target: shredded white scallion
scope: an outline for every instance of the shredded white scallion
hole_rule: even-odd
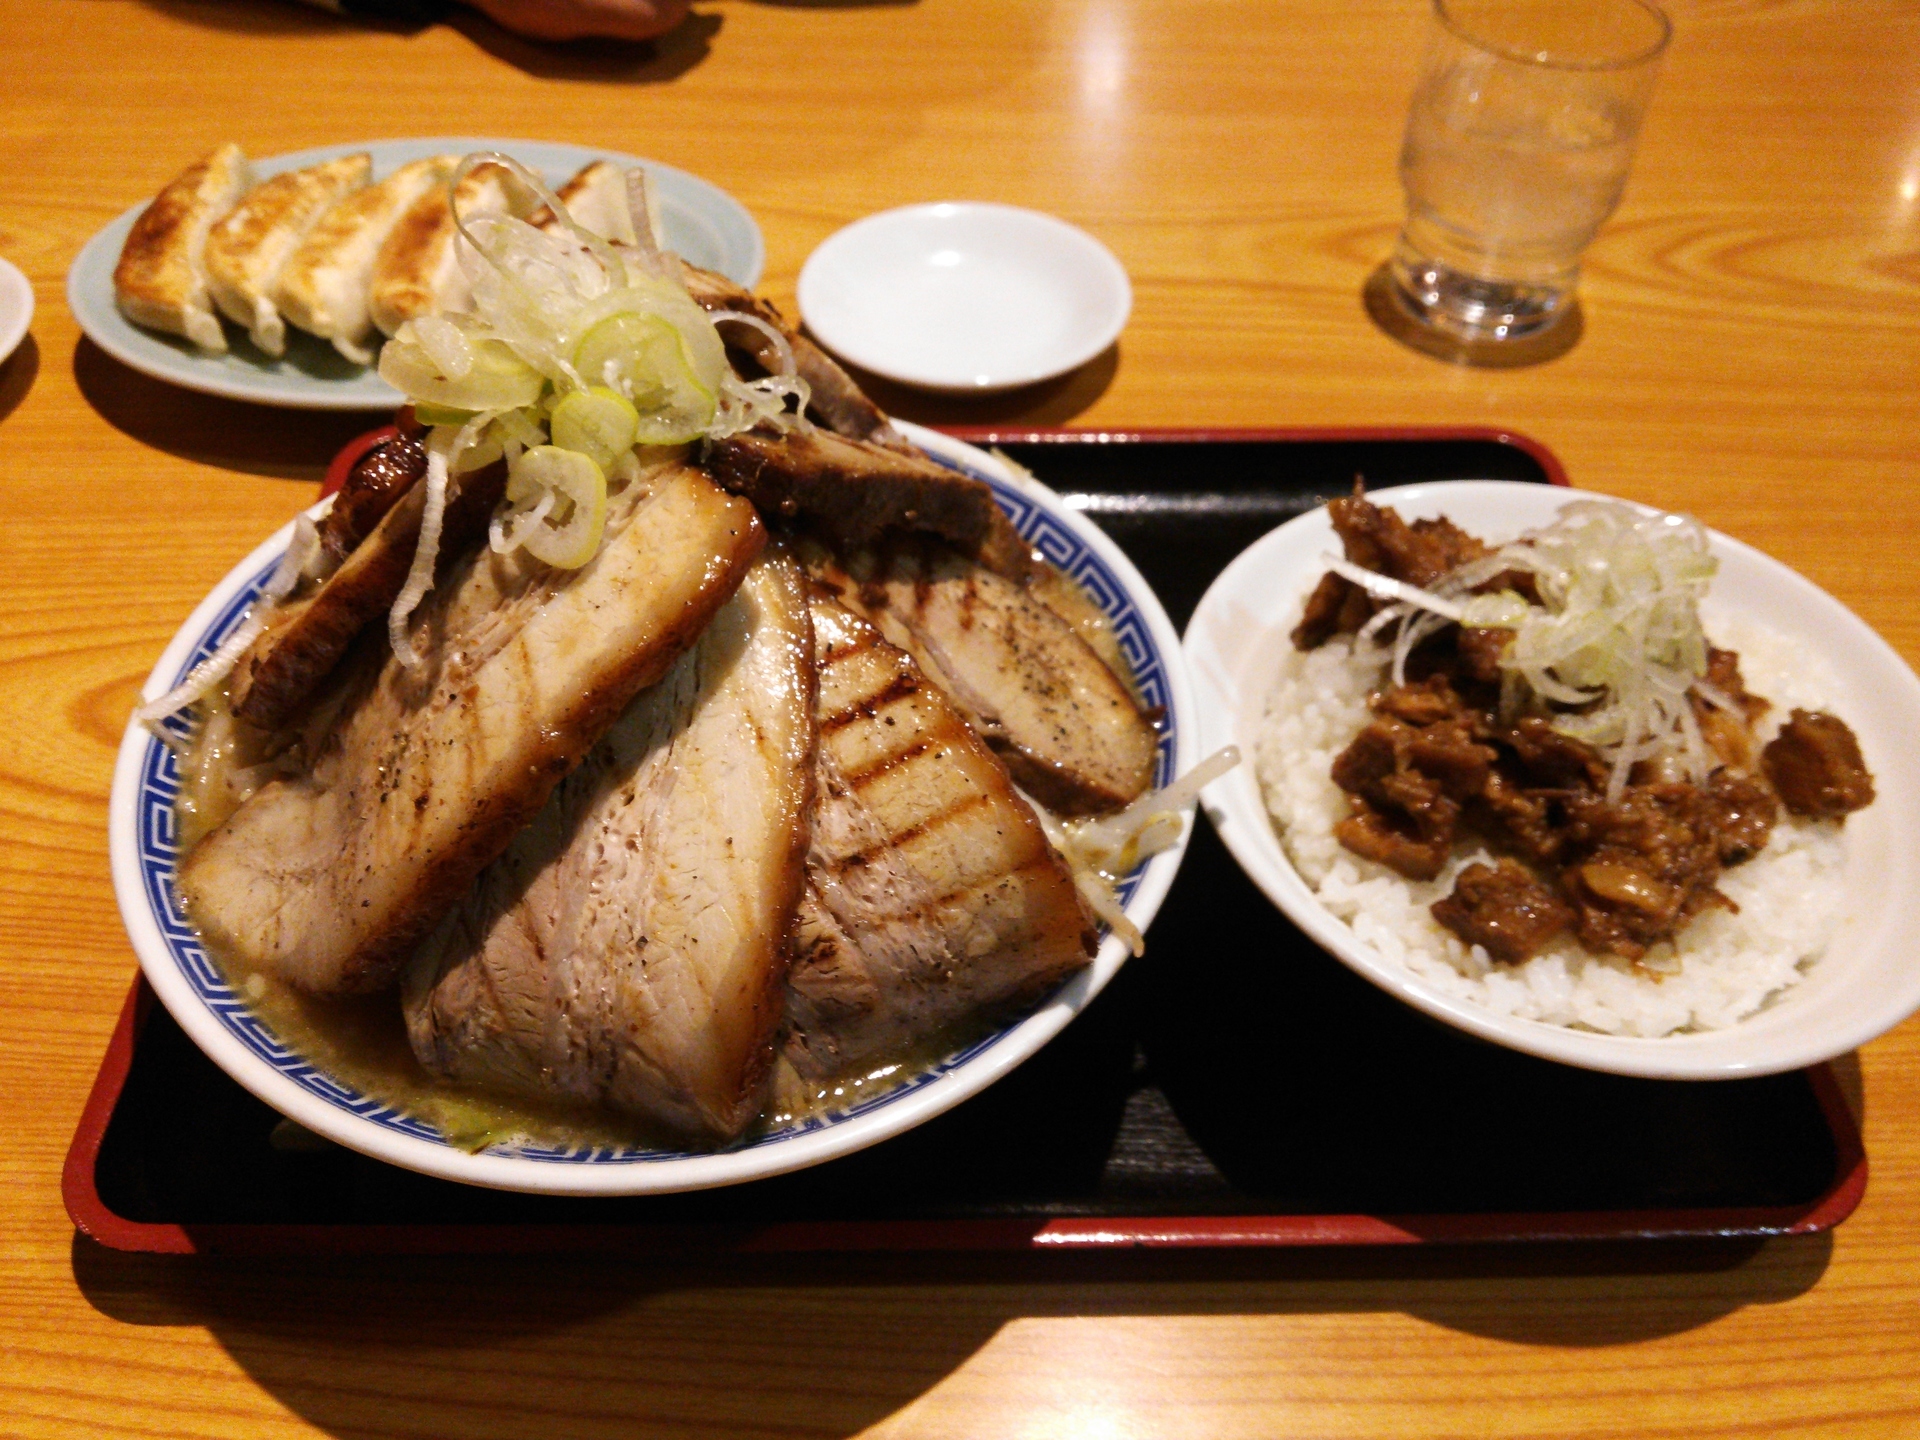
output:
[[[408,622],[414,610],[432,587],[444,514],[448,473],[448,456],[445,450],[430,441],[427,448],[426,494],[418,539],[407,577],[389,612],[388,623],[389,640],[394,655],[405,668],[414,669],[420,665],[421,657],[412,645]]]
[[[604,239],[577,223],[569,210],[538,174],[511,157],[498,152],[476,152],[463,158],[450,182],[449,197],[457,197],[460,182],[482,165],[496,165],[510,173],[542,202],[581,247],[595,258],[606,276],[622,273],[624,266],[617,251]],[[453,205],[453,217],[458,231],[476,253],[508,280],[520,279],[508,269],[503,257],[481,244],[473,225],[496,222],[498,217],[484,216],[468,222]]]
[[[629,212],[636,238],[636,249],[649,273],[680,281],[678,259],[666,246],[664,227],[651,174],[642,166],[626,171],[625,181]]]
[[[523,545],[527,536],[544,521],[554,507],[557,497],[551,490],[542,493],[532,508],[522,513],[507,511],[496,512],[489,522],[489,547],[497,554],[506,555]]]
[[[412,333],[447,380],[458,382],[472,372],[474,356],[472,348],[463,332],[455,325],[439,315],[425,315],[414,319]]]
[[[778,329],[757,316],[737,310],[724,310],[711,313],[710,317],[717,326],[723,322],[739,323],[760,332],[773,344],[779,363],[773,374],[783,377],[793,377],[797,372],[797,365],[791,345]]]
[[[1725,696],[1703,688],[1708,648],[1698,609],[1717,568],[1703,527],[1688,517],[1641,510],[1619,502],[1581,500],[1563,508],[1556,521],[1449,573],[1429,589],[1402,584],[1336,558],[1329,567],[1389,603],[1360,632],[1369,641],[1394,624],[1393,678],[1403,684],[1407,659],[1419,643],[1447,623],[1514,631],[1500,659],[1503,675],[1502,711],[1510,717],[1526,709],[1545,710],[1557,731],[1591,745],[1610,765],[1608,799],[1617,801],[1636,762],[1670,756],[1696,781],[1704,779],[1714,762],[1692,713],[1691,695],[1702,692],[1711,704],[1729,705]],[[1533,604],[1511,589],[1481,596],[1474,591],[1510,571],[1530,575],[1540,603]]]
[[[197,702],[223,682],[260,634],[273,610],[274,603],[288,595],[319,558],[321,550],[317,520],[329,514],[334,500],[331,496],[311,514],[297,517],[289,546],[246,617],[213,654],[201,661],[177,687],[135,708],[133,718],[171,748],[179,750],[182,743],[159,723],[165,718]]]
[[[1362,567],[1343,558],[1329,555],[1323,558],[1327,567],[1379,599],[1395,601],[1434,613],[1454,622],[1460,622],[1464,612],[1462,608],[1437,594]]]
[[[1067,861],[1077,888],[1095,914],[1139,956],[1144,950],[1144,937],[1119,904],[1115,886],[1142,861],[1175,845],[1183,834],[1185,810],[1196,803],[1203,788],[1241,762],[1239,748],[1229,745],[1209,756],[1166,787],[1149,791],[1115,814],[1070,822],[1059,818],[1037,804],[1032,805],[1050,844]]]

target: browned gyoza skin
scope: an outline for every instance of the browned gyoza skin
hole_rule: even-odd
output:
[[[892,539],[922,535],[937,535],[1001,574],[1023,582],[1034,568],[1031,551],[999,507],[988,484],[916,454],[905,454],[820,430],[795,428],[775,434],[748,431],[708,445],[706,463],[721,486],[754,502],[770,521],[800,521],[835,545],[854,550]]]
[[[1013,790],[1004,769],[905,653],[885,641],[874,627],[822,595],[812,609],[819,679],[819,771],[808,876],[788,994],[784,1055],[803,1078],[816,1079],[848,1071],[980,1019],[1029,1003],[1090,960],[1096,933],[1065,864],[1048,844],[1032,812]]]
[[[1015,781],[1048,808],[1066,816],[1114,811],[1146,792],[1158,739],[1128,690],[1076,630],[1025,587],[942,547],[919,546],[856,554],[843,568],[812,546],[806,552],[811,571],[912,656],[1005,762]]]
[[[736,1134],[761,1110],[804,869],[814,746],[813,642],[803,579],[792,560],[768,553],[669,675],[639,697],[423,947],[407,971],[404,1001],[412,1047],[427,1069],[456,1082],[511,1094],[601,1104],[716,1140]]]
[[[411,566],[425,509],[426,486],[416,482],[395,502],[314,594],[281,605],[235,668],[229,687],[229,705],[237,717],[263,729],[276,729],[292,720],[369,622],[385,615],[402,589]],[[505,487],[506,466],[498,462],[480,470],[449,476],[439,550],[439,571],[443,574],[480,539]]]
[[[603,549],[579,571],[556,571],[520,553],[502,558],[483,548],[431,592],[415,618],[413,634],[426,663],[409,671],[387,653],[384,634],[368,633],[339,677],[353,692],[305,773],[266,784],[186,858],[179,878],[187,909],[207,940],[242,974],[259,969],[313,993],[357,993],[380,988],[486,863],[495,858],[640,689],[658,680],[726,602],[766,537],[752,508],[720,491],[699,470],[671,463],[634,483],[613,502]]]

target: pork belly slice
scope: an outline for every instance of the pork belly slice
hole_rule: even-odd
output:
[[[908,651],[1006,764],[1015,781],[1047,808],[1069,817],[1119,809],[1148,789],[1157,747],[1156,733],[1127,687],[1078,631],[1030,590],[953,551],[936,545],[858,552],[844,566],[815,546],[805,551],[809,570],[848,605],[878,625],[888,640]]]
[[[708,445],[706,464],[722,486],[753,501],[767,517],[802,521],[837,547],[856,550],[888,540],[917,535],[935,535],[1011,579],[1024,580],[1034,567],[1031,551],[1002,511],[985,483],[916,454],[906,454],[818,429],[795,429],[776,435],[753,430]]]
[[[382,630],[365,635],[337,678],[350,692],[305,772],[266,784],[188,856],[179,875],[185,905],[207,941],[241,972],[264,971],[315,994],[378,990],[485,865],[497,856],[641,689],[659,680],[723,605],[766,539],[755,513],[692,468],[672,462],[629,485],[613,504],[603,549],[579,571],[557,571],[518,552],[505,558],[483,548],[458,566],[415,612],[414,642],[428,659],[411,671],[390,656]]]
[[[235,667],[229,690],[229,706],[238,718],[264,729],[276,729],[293,721],[369,622],[385,617],[403,587],[417,546],[427,490],[416,478],[316,591],[280,603],[257,639]],[[504,461],[449,477],[438,557],[437,573],[444,574],[485,536],[489,517],[502,496],[506,478]],[[415,441],[397,440],[382,450],[414,448],[423,474],[426,457]]]
[[[740,311],[754,316],[778,331],[790,346],[798,374],[809,383],[811,414],[839,436],[868,441],[912,456],[919,454],[845,370],[794,326],[772,305],[723,275],[683,262],[683,277],[690,296],[708,312]],[[733,325],[722,333],[729,344],[744,352],[770,374],[780,368],[777,348],[770,339],[750,326]]]
[[[1130,668],[1111,619],[1101,607],[1067,575],[1050,564],[1037,563],[1026,584],[1030,595],[1057,615],[1085,642],[1116,676],[1124,680],[1130,673]]]
[[[606,1105],[712,1141],[736,1136],[761,1110],[781,1009],[794,913],[803,883],[814,743],[813,643],[803,578],[795,562],[772,552],[763,556],[700,639],[659,684],[642,693],[422,948],[406,971],[404,1005],[412,1046],[426,1069],[451,1080],[509,1094]]]
[[[1005,769],[907,654],[846,608],[816,591],[812,614],[819,674],[819,768],[808,870],[789,985],[783,1055],[803,1079],[816,1080],[871,1066],[1031,1003],[1090,961],[1097,933],[1064,861],[1050,848],[1032,811],[1013,790]]]

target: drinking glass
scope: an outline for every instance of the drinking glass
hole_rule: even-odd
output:
[[[1394,297],[1416,320],[1457,339],[1471,342],[1516,339],[1546,330],[1568,313],[1583,251],[1620,200],[1637,134],[1671,30],[1665,14],[1645,0],[1433,0],[1432,37],[1407,124],[1399,168],[1409,203],[1407,217],[1388,267]]]

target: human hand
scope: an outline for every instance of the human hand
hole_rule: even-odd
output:
[[[527,37],[542,40],[569,40],[592,37],[644,41],[661,35],[677,26],[689,12],[690,0],[465,0],[504,28]]]

